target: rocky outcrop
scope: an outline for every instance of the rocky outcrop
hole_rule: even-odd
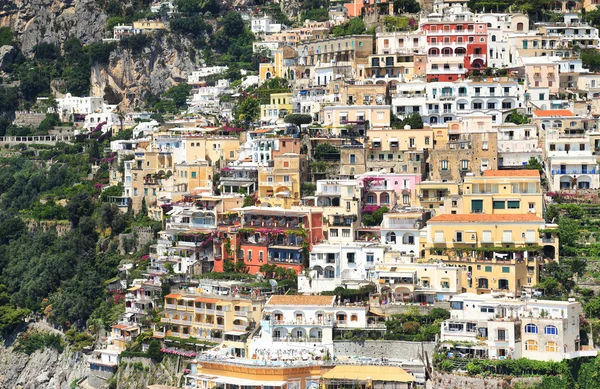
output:
[[[27,389],[68,389],[71,383],[88,375],[89,370],[86,356],[79,353],[73,353],[67,348],[61,353],[49,348],[37,351],[31,355],[27,355],[20,352],[15,352],[12,347],[0,347],[0,388]]]
[[[95,0],[13,0],[2,2],[0,6],[0,27],[11,27],[20,43],[22,51],[27,54],[31,52],[35,45],[42,42],[61,44],[69,37],[77,37],[85,44],[101,40],[104,36],[107,16],[99,6],[99,2]]]
[[[162,362],[156,364],[147,358],[123,358],[120,364],[119,370],[116,374],[117,389],[146,389],[148,385],[165,385],[176,386],[182,381],[182,377],[184,373],[184,361],[179,357],[165,355]]]
[[[109,66],[94,65],[91,76],[92,95],[104,95],[106,100],[113,104],[122,103],[122,108],[131,108],[141,106],[150,93],[158,96],[172,86],[187,80],[187,75],[196,68],[199,59],[194,51],[192,42],[180,36],[166,33],[156,37],[154,42],[141,53],[133,54],[131,50],[120,47],[111,53]]]
[[[0,69],[4,68],[4,66],[13,62],[14,58],[16,55],[16,50],[13,46],[7,45],[3,45],[5,46],[0,47]]]

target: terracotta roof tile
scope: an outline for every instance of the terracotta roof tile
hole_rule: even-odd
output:
[[[576,116],[570,110],[560,109],[556,110],[535,110],[533,111],[536,116],[540,117],[544,117],[565,116]]]
[[[172,293],[167,295],[166,294],[165,298],[180,298],[183,296],[179,294],[174,294]]]
[[[533,214],[526,214],[455,214],[445,214],[434,217],[429,220],[428,223],[434,222],[508,222],[543,222],[543,219]]]
[[[314,296],[292,295],[273,295],[269,300],[266,305],[273,306],[273,305],[296,306],[333,306],[335,298],[335,296]]]
[[[538,170],[530,169],[524,170],[485,170],[483,174],[484,177],[539,177],[540,175]]]

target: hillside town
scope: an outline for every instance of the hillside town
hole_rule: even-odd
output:
[[[118,372],[148,369],[147,361],[176,356],[173,387],[151,379],[146,388],[223,389],[389,389],[477,387],[501,388],[498,376],[516,376],[512,388],[535,388],[523,377],[560,375],[559,367],[596,359],[600,337],[594,325],[600,311],[593,303],[597,284],[582,282],[597,275],[596,227],[600,210],[600,35],[585,16],[597,8],[597,1],[556,0],[546,12],[554,13],[553,21],[532,21],[530,14],[517,11],[472,10],[472,2],[445,0],[422,1],[415,11],[398,11],[395,1],[331,1],[319,9],[320,20],[293,18],[293,24],[259,8],[241,7],[235,11],[254,38],[251,44],[258,71],[205,62],[178,78],[177,89],[167,100],[178,107],[173,115],[119,103],[99,93],[38,96],[36,104],[47,107],[43,115],[17,111],[13,124],[18,127],[53,114],[58,122],[47,134],[3,134],[0,143],[7,151],[37,145],[74,145],[86,138],[84,150],[92,155],[86,181],[106,173],[105,181],[93,181],[102,201],[134,222],[120,229],[113,224],[91,228],[104,238],[119,229],[116,248],[123,257],[102,287],[110,304],[122,304],[102,338],[78,351],[89,355],[85,379],[72,388],[116,388]],[[161,17],[112,24],[102,42],[112,44],[171,31],[179,2],[152,3],[151,12]],[[59,303],[44,301],[35,319],[50,318]],[[84,229],[88,214],[63,229]],[[72,215],[71,200],[62,204]]]

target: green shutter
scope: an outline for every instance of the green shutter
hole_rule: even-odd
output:
[[[505,201],[493,201],[493,209],[505,209]]]
[[[519,209],[520,207],[520,201],[508,201],[508,208],[511,209]]]
[[[502,267],[502,273],[510,273],[510,267]]]
[[[485,272],[492,272],[492,266],[485,266]]]
[[[475,213],[479,213],[483,212],[483,200],[472,200],[471,209],[472,212]]]

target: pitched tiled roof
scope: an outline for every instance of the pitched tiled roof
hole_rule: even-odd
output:
[[[543,219],[533,214],[528,213],[528,214],[459,214],[443,214],[429,219],[428,223],[435,222],[508,222],[543,222]]]
[[[540,175],[538,170],[530,169],[524,170],[485,170],[483,174],[484,177],[539,177]]]
[[[292,295],[273,295],[268,301],[266,305],[301,306],[332,306],[335,300],[335,296],[314,296]]]
[[[565,116],[576,116],[570,110],[560,109],[556,110],[535,110],[533,111],[536,116],[541,117]]]

